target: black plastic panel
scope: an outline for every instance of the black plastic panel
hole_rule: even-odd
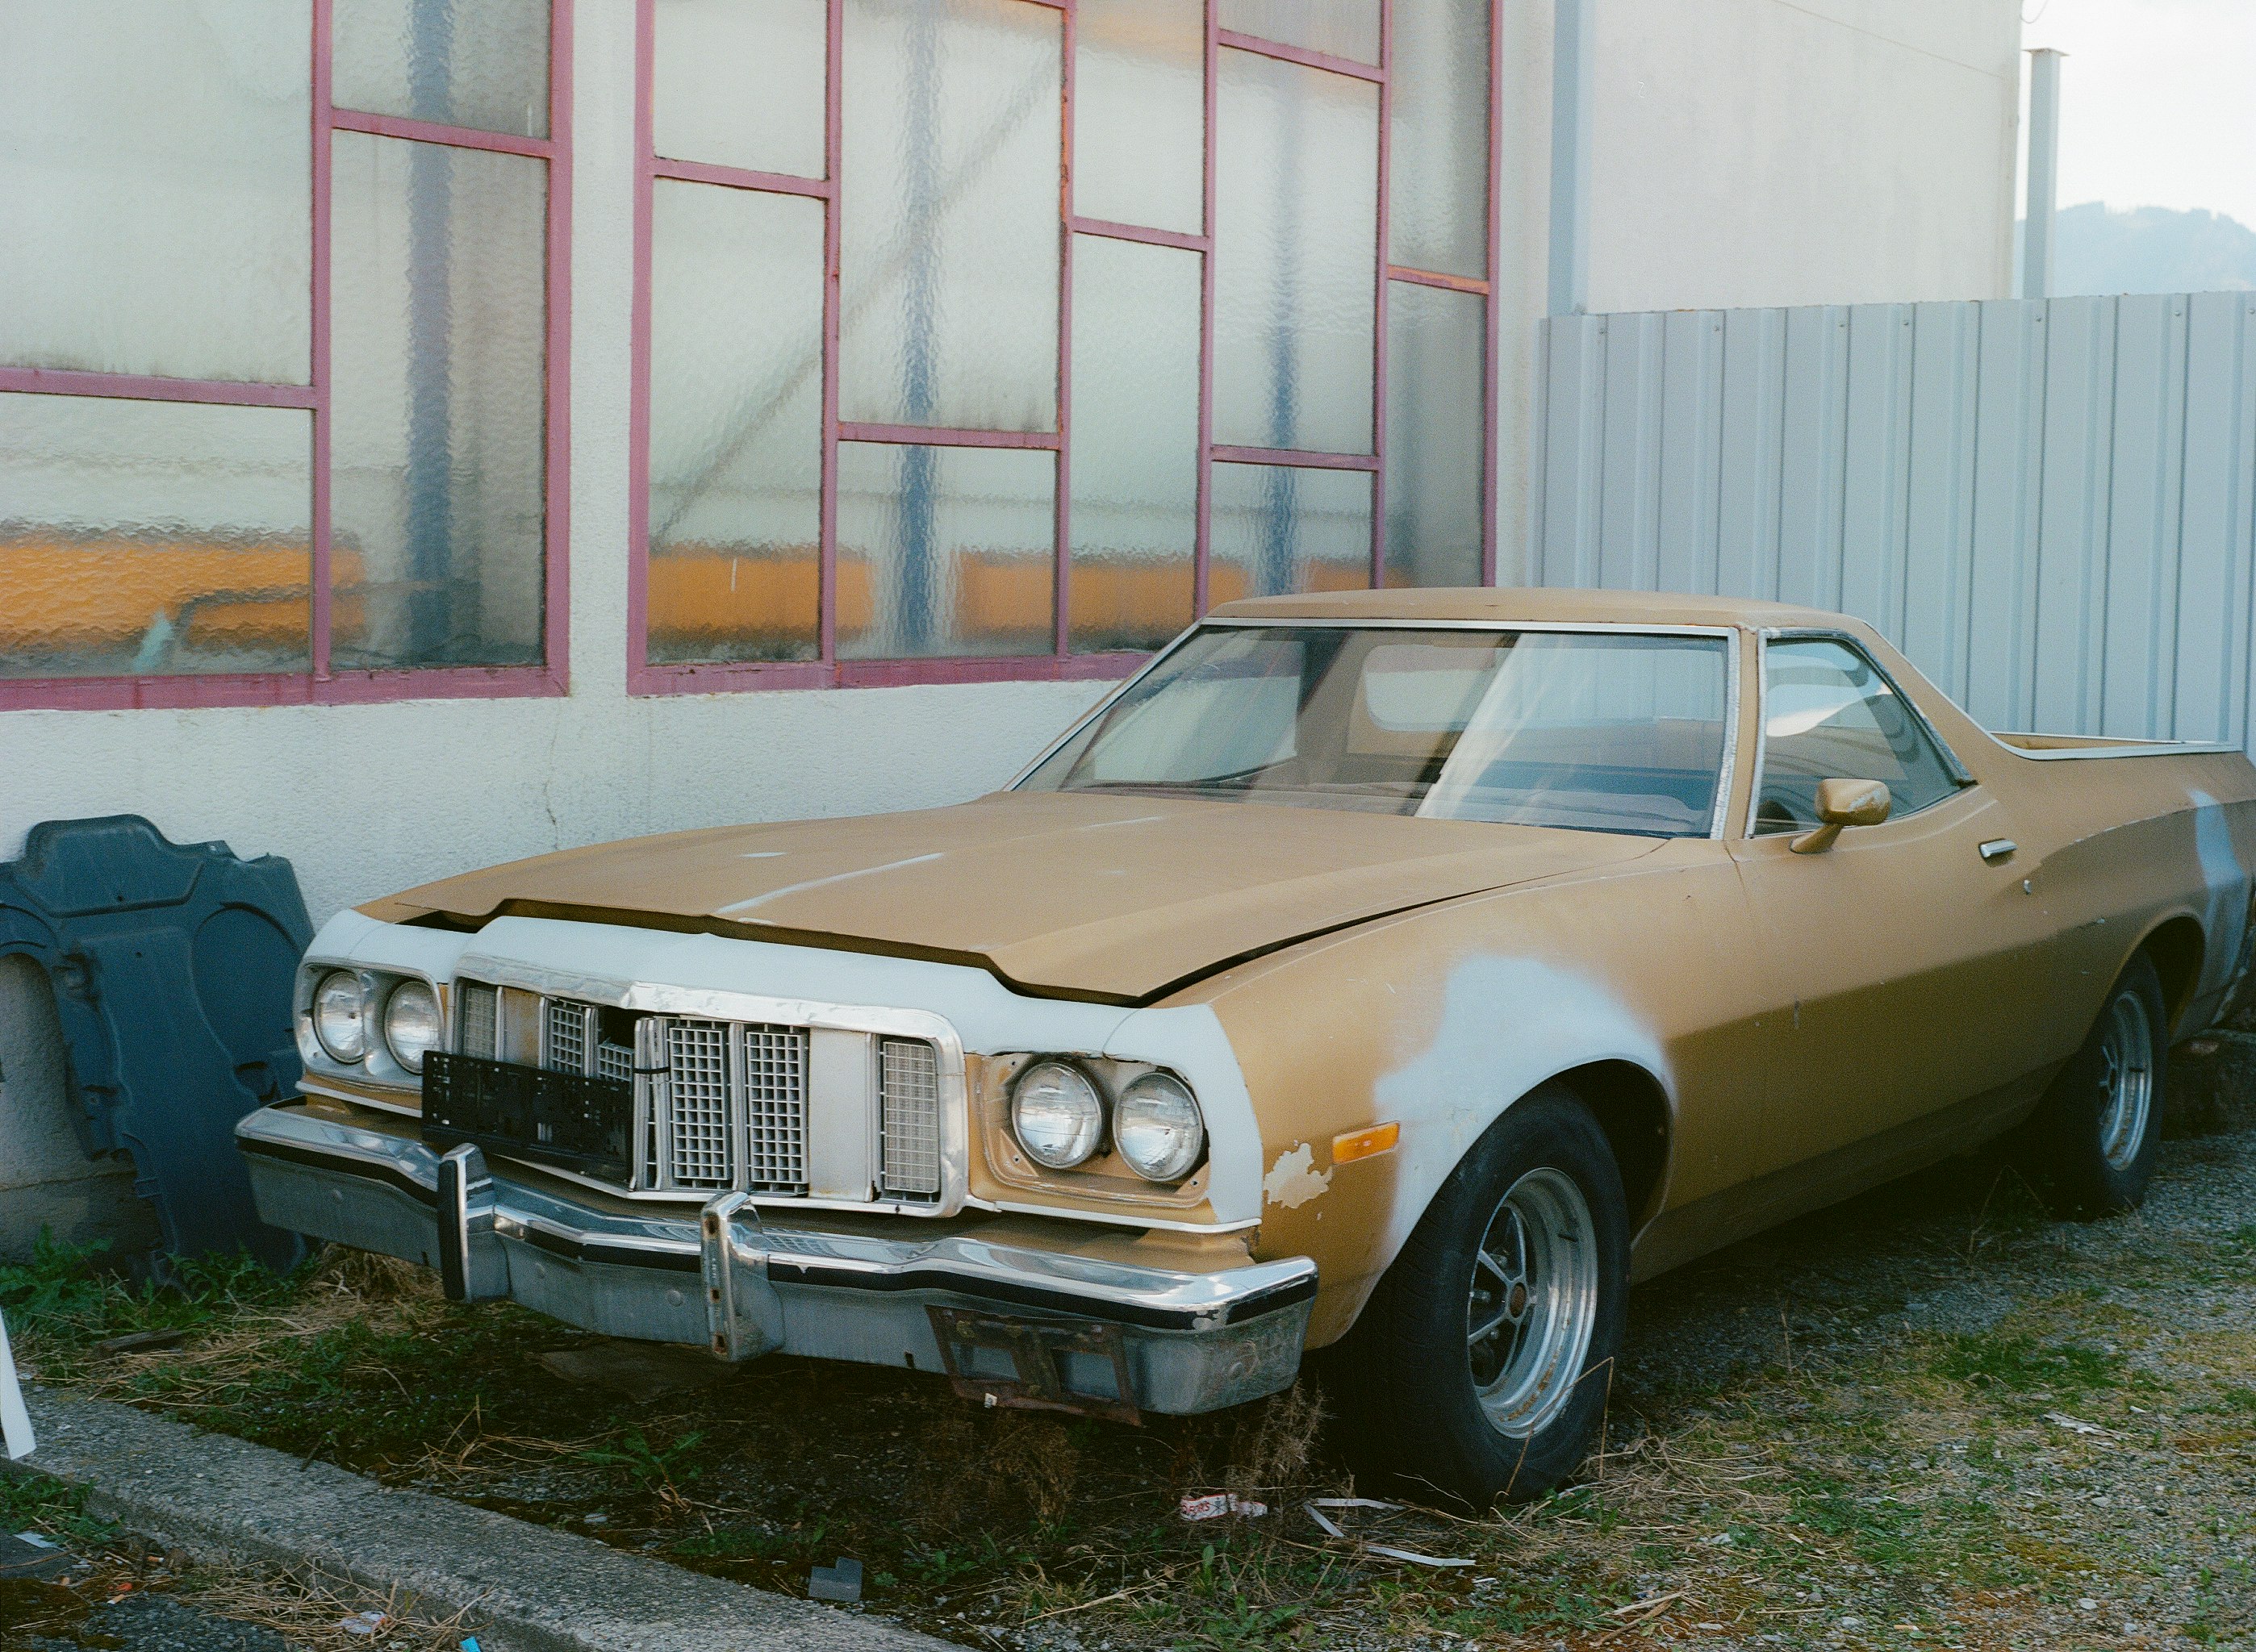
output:
[[[295,1094],[301,1073],[292,1024],[291,988],[297,961],[311,941],[311,927],[290,863],[273,856],[242,861],[222,842],[175,845],[143,818],[122,816],[34,826],[21,861],[0,868],[0,953],[31,956],[51,980],[67,1051],[69,1089],[88,1152],[129,1152],[137,1170],[136,1191],[153,1206],[167,1253],[190,1255],[246,1249],[272,1269],[288,1269],[305,1255],[302,1239],[258,1222],[233,1128],[248,1112]]]
[[[633,1128],[632,1086],[629,1080],[597,1078],[435,1051],[425,1058],[422,1132],[425,1142],[442,1149],[469,1142],[490,1151],[624,1184],[630,1179]]]

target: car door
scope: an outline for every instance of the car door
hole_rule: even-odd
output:
[[[1774,1170],[1804,1164],[1816,1180],[1851,1186],[1909,1166],[2017,1104],[2043,1058],[2041,1036],[2052,966],[2052,929],[2042,902],[2013,863],[2014,827],[1995,794],[1975,781],[1868,652],[1845,634],[1778,632],[1762,639],[1757,775],[1745,833],[1732,846],[1761,946],[1767,990],[1765,1155]],[[1890,787],[1893,812],[1883,824],[1845,830],[1821,854],[1794,853],[1792,842],[1816,826],[1815,791],[1824,778],[1879,780]]]

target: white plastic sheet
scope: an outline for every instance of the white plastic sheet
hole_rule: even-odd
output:
[[[35,1445],[32,1425],[25,1408],[5,1328],[4,1318],[0,1318],[0,1445],[4,1445],[5,1456],[12,1460],[29,1457]]]

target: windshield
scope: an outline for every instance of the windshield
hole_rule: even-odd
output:
[[[1724,639],[1710,636],[1334,626],[1216,626],[1202,628],[1025,779],[1021,789],[1147,793],[1668,836],[1706,834],[1713,819],[1725,741],[1727,664]]]

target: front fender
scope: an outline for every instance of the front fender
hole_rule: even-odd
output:
[[[1270,1007],[1293,1005],[1293,1024],[1238,1037],[1258,1048],[1240,1051],[1260,1074],[1265,1168],[1258,1255],[1314,1256],[1323,1281],[1310,1339],[1317,1346],[1343,1334],[1440,1189],[1473,1145],[1507,1108],[1551,1079],[1597,1063],[1627,1064],[1652,1077],[1674,1114],[1675,1086],[1667,1051],[1646,1018],[1598,979],[1559,963],[1533,957],[1484,953],[1462,957],[1419,991],[1429,1001],[1384,1040],[1320,1002],[1320,994],[1267,998]],[[1375,1124],[1399,1131],[1392,1149],[1368,1157],[1338,1158],[1335,1143]]]

